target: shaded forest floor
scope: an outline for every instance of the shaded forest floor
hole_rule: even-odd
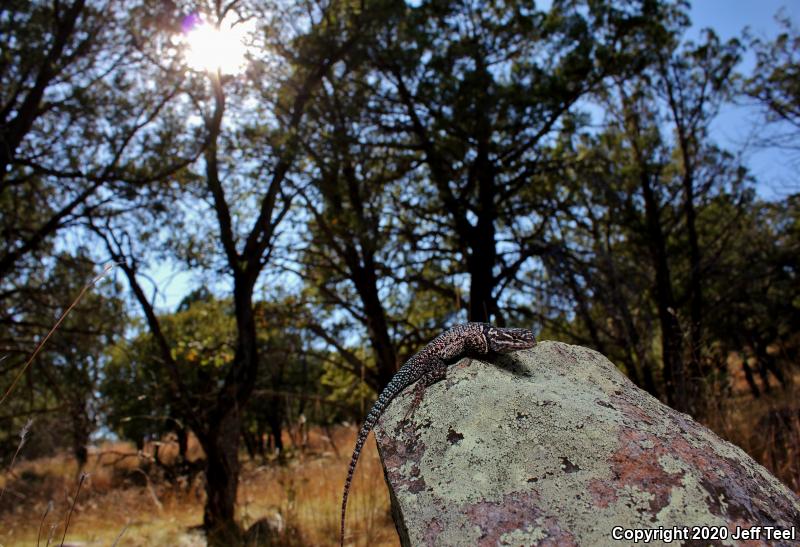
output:
[[[190,482],[185,478],[171,485],[152,461],[138,456],[134,446],[118,443],[104,445],[93,451],[85,470],[88,474],[81,489],[71,517],[65,545],[112,545],[122,532],[118,546],[205,546],[203,535],[192,528],[201,524],[204,495],[201,474]],[[247,528],[263,517],[284,530],[276,545],[338,545],[342,488],[351,451],[355,441],[355,427],[332,428],[333,443],[320,431],[311,429],[305,452],[294,451],[285,462],[250,460],[244,455],[238,502],[238,521]],[[52,544],[58,545],[64,532],[64,524],[78,484],[76,463],[72,457],[57,456],[16,463],[11,477],[5,472],[0,485],[8,487],[0,504],[0,546],[36,545],[41,523],[41,546],[45,545],[54,524]],[[349,546],[399,545],[390,515],[388,495],[374,442],[369,440],[362,455],[348,505],[348,537],[353,538]],[[161,447],[160,458],[167,463],[176,456],[176,444]],[[190,443],[189,460],[202,455],[195,443]],[[51,499],[54,505],[45,519],[41,518]],[[144,454],[152,456],[152,446],[145,446]]]
[[[204,494],[201,474],[176,481],[167,480],[164,469],[154,464],[152,443],[139,455],[129,443],[106,444],[92,451],[86,470],[87,474],[71,516],[66,545],[112,545],[119,537],[119,546],[171,545],[194,546],[206,545],[201,532],[192,529],[201,523]],[[310,430],[304,450],[290,449],[284,462],[244,456],[238,503],[239,521],[245,528],[264,518],[284,530],[276,545],[337,545],[338,538],[341,490],[356,432],[354,427],[336,427],[329,438],[319,428]],[[758,398],[739,388],[714,402],[705,421],[718,434],[740,446],[796,492],[800,493],[800,389],[797,377],[792,388],[774,389]],[[78,483],[76,463],[70,456],[57,456],[16,463],[11,473],[2,473],[0,486],[6,489],[0,504],[0,546],[36,545],[39,533],[44,546],[52,530],[54,544],[59,544]],[[348,508],[349,545],[398,545],[397,535],[390,517],[388,496],[374,442],[370,440],[360,461]],[[159,450],[161,462],[174,461],[178,449],[174,443],[164,443]],[[203,455],[194,441],[189,450],[190,461]],[[43,519],[50,500],[54,503]],[[293,441],[286,435],[287,447]]]

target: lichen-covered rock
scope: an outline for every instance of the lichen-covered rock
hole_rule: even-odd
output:
[[[656,545],[675,540],[703,540],[694,544],[793,545],[800,541],[800,499],[746,454],[686,416],[667,407],[628,381],[604,356],[592,350],[555,342],[543,342],[533,349],[498,358],[492,363],[466,359],[449,368],[447,379],[427,389],[422,403],[412,410],[413,389],[407,389],[388,408],[375,430],[391,496],[395,521],[403,545],[609,545],[617,536],[632,545],[634,534],[650,534]],[[766,534],[779,531],[795,536],[771,542]],[[757,532],[759,537],[735,540],[740,534]]]

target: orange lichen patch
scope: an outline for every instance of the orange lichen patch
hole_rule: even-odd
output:
[[[608,480],[602,479],[594,479],[589,482],[588,490],[592,498],[593,504],[597,507],[602,508],[606,508],[617,501],[616,489],[610,484]]]
[[[617,488],[630,487],[653,495],[649,503],[651,512],[655,514],[669,504],[673,487],[679,486],[683,477],[683,472],[673,473],[665,470],[659,459],[669,452],[656,436],[632,429],[622,428],[619,437],[620,450],[614,453],[610,459],[613,476],[611,481]]]

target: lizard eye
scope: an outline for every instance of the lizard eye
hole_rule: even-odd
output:
[[[489,328],[488,333],[489,349],[494,352],[505,353],[521,349],[529,348],[536,344],[533,332],[527,329],[513,328]]]

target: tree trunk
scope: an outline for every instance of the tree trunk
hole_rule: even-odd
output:
[[[210,410],[207,417],[208,425],[201,440],[206,454],[206,504],[204,510],[204,529],[210,546],[238,545],[241,541],[241,532],[235,520],[235,508],[238,484],[239,463],[238,456],[241,434],[241,411],[250,395],[255,384],[259,362],[255,322],[252,301],[253,286],[257,275],[252,274],[237,274],[234,279],[234,301],[238,332],[236,355],[215,404]]]
[[[689,282],[690,302],[690,359],[691,375],[698,377],[692,379],[696,381],[703,378],[705,372],[701,365],[701,351],[703,332],[703,298],[701,280],[701,262],[702,258],[696,226],[696,214],[694,206],[694,189],[691,174],[687,174],[686,178],[691,180],[685,183],[686,201],[686,216],[690,255],[690,278]]]
[[[259,454],[261,458],[262,463],[266,463],[267,459],[265,439],[266,434],[263,421],[260,417],[257,421],[257,449]]]
[[[495,219],[497,215],[494,201],[496,190],[493,171],[486,157],[486,145],[482,143],[479,148],[475,169],[479,184],[479,207],[477,224],[468,239],[470,248],[467,267],[470,277],[469,321],[489,323],[493,315],[496,324],[503,327],[505,323],[493,294],[495,287],[494,269],[497,260]]]
[[[702,258],[696,224],[695,196],[693,158],[689,157],[687,141],[681,130],[681,147],[684,159],[684,171],[683,182],[685,198],[685,213],[689,251],[689,305],[690,311],[689,340],[687,386],[687,405],[693,415],[698,416],[705,412],[704,405],[706,398],[703,392],[703,381],[708,372],[702,366],[703,308],[703,297],[701,281],[701,262]]]
[[[78,474],[82,471],[88,460],[88,451],[87,447],[90,435],[90,421],[86,414],[85,402],[81,400],[73,403],[72,408],[72,431],[73,453],[78,465]]]
[[[276,453],[281,457],[283,456],[284,448],[282,440],[282,426],[283,416],[280,397],[276,395],[270,398],[270,411],[268,415],[268,421],[274,441],[274,448]]]
[[[752,368],[748,364],[746,355],[742,355],[742,366],[745,374],[745,378],[748,385],[752,393],[755,398],[759,398],[761,394],[759,389],[754,379]]]
[[[654,379],[653,374],[652,368],[647,361],[642,361],[642,366],[644,378],[644,387],[646,391],[652,395],[657,398],[659,397],[659,392]]]
[[[182,462],[188,462],[188,433],[186,427],[177,426],[175,430],[179,449],[179,457]]]
[[[244,442],[248,455],[249,459],[251,462],[255,461],[256,451],[256,446],[254,438],[252,433],[245,428],[242,428],[242,438]]]
[[[348,242],[345,247],[345,259],[362,303],[368,333],[376,358],[378,385],[379,391],[390,382],[398,368],[398,359],[390,333],[384,305],[379,295],[377,265],[375,261],[375,247],[374,236],[366,235],[370,230],[369,221],[365,215],[361,192],[354,168],[348,163],[344,170],[348,198],[352,208],[357,214],[355,242]]]
[[[661,226],[660,210],[651,185],[650,174],[643,165],[640,179],[644,200],[647,231],[647,240],[656,279],[654,289],[662,338],[662,351],[664,378],[668,403],[679,411],[689,411],[686,376],[683,364],[682,334],[676,313],[677,309],[673,292],[671,274],[667,258],[666,239]]]
[[[689,338],[687,392],[688,405],[696,412],[702,410],[696,407],[704,402],[702,382],[708,371],[702,369],[701,352],[703,330],[703,299],[701,279],[701,267],[702,257],[698,233],[696,228],[697,214],[695,207],[696,188],[695,165],[699,160],[698,139],[702,134],[702,129],[692,118],[691,114],[687,117],[685,110],[688,106],[680,90],[680,85],[672,78],[679,76],[670,70],[669,64],[662,59],[661,69],[667,93],[668,102],[674,119],[683,168],[682,183],[684,195],[684,206],[689,252],[689,279],[688,283],[689,303]],[[703,101],[695,107],[702,113]]]
[[[493,314],[497,323],[502,326],[504,321],[497,311],[497,307],[492,294],[493,282],[492,267],[494,263],[494,240],[489,246],[486,241],[482,241],[475,246],[468,261],[470,279],[469,304],[469,321],[489,323]]]
[[[358,274],[364,279],[356,279],[356,284],[368,323],[367,328],[372,347],[375,352],[378,369],[377,373],[379,385],[379,390],[386,386],[393,377],[398,368],[397,355],[389,331],[385,309],[378,293],[378,283],[375,264],[371,253],[366,253],[364,270]]]
[[[686,376],[683,364],[682,353],[682,335],[679,323],[675,313],[675,308],[668,268],[666,264],[666,258],[657,253],[654,259],[656,270],[655,294],[657,302],[658,314],[662,339],[662,354],[666,392],[668,403],[676,409],[684,412],[688,410]]]
[[[239,474],[239,465],[238,454],[241,424],[238,412],[235,408],[222,417],[218,424],[211,427],[207,435],[203,435],[201,440],[206,456],[206,500],[203,525],[206,532],[209,546],[220,546],[239,545],[241,541],[241,532],[235,520],[235,507]]]

